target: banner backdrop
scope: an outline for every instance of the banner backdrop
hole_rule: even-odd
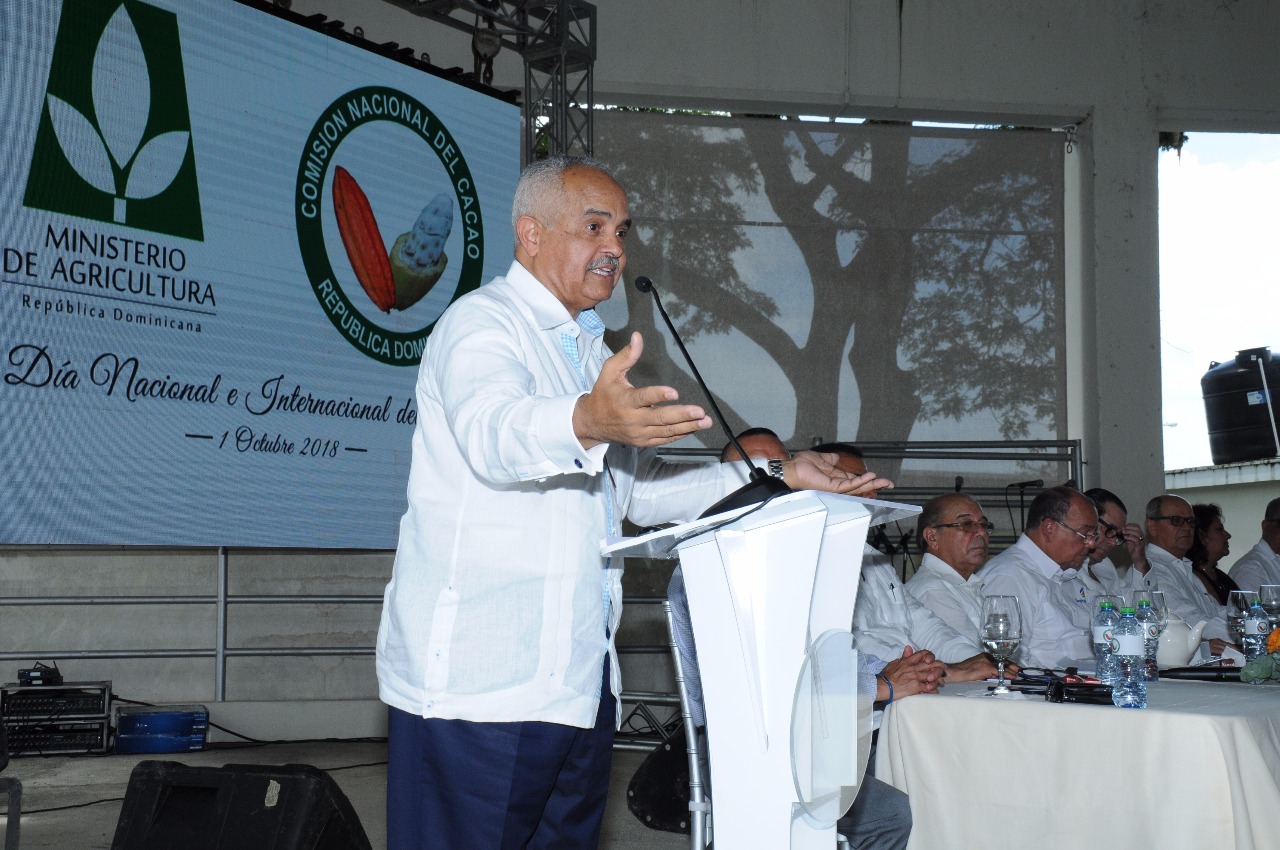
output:
[[[519,108],[230,0],[4,0],[0,13],[0,243],[4,270],[0,284],[0,467],[4,472],[0,543],[391,548],[404,509],[417,361],[435,320],[452,300],[506,269],[511,259],[510,205],[519,169]]]

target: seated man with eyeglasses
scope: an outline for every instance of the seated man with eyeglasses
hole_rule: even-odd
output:
[[[899,658],[906,647],[927,650],[944,663],[947,682],[977,681],[996,675],[996,665],[980,648],[976,629],[963,632],[955,630],[907,592],[891,560],[868,543],[864,548],[860,583],[854,609],[853,628],[858,647],[882,658]],[[829,443],[818,446],[813,450],[838,454],[837,468],[846,472],[866,468],[861,451],[855,446],[845,443]],[[876,498],[876,492],[859,494],[867,498]]]
[[[1204,586],[1193,574],[1193,564],[1186,556],[1195,539],[1196,529],[1193,508],[1187,500],[1177,495],[1165,494],[1151,498],[1146,507],[1146,527],[1148,542],[1145,553],[1152,567],[1148,577],[1153,586],[1163,591],[1169,611],[1193,626],[1201,620],[1207,621],[1202,638],[1209,642],[1211,654],[1220,655],[1229,642],[1225,607],[1209,595]]]
[[[1103,488],[1093,488],[1084,492],[1094,503],[1099,515],[1099,536],[1089,551],[1084,564],[1077,574],[1074,582],[1062,585],[1075,605],[1089,623],[1098,610],[1097,599],[1103,595],[1118,595],[1130,600],[1133,590],[1157,590],[1145,552],[1145,540],[1140,525],[1127,521],[1127,509],[1117,495]],[[1121,544],[1128,553],[1131,567],[1122,573],[1110,558],[1110,554]]]
[[[1092,667],[1092,641],[1088,630],[1078,622],[1079,614],[1060,586],[1073,580],[1089,549],[1098,540],[1098,514],[1093,502],[1082,493],[1070,487],[1059,486],[1044,490],[1032,501],[1027,514],[1026,530],[1011,547],[990,560],[983,570],[984,594],[1017,596],[1022,620],[1022,637],[1015,658],[1023,666],[1060,669],[1070,666]]]
[[[984,516],[981,505],[964,493],[946,493],[927,502],[918,518],[916,537],[923,555],[920,565],[905,587],[909,594],[954,630],[963,635],[977,635],[980,627],[983,599],[983,579],[976,573],[988,560],[990,535],[995,526]]]

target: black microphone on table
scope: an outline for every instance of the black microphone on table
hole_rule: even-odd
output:
[[[727,422],[661,302],[658,291],[649,277],[639,276],[632,282],[638,291],[651,295],[664,321],[717,419],[742,459],[746,461],[751,470],[749,482],[708,508],[699,518],[703,518],[738,508],[763,502],[778,495],[793,492],[783,481],[770,475],[758,466],[746,453],[728,426]]]

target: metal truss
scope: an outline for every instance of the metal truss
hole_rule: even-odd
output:
[[[596,55],[596,7],[582,0],[383,0],[410,12],[471,34],[477,62],[476,75],[479,83],[482,55],[496,53],[499,45],[520,55],[524,62],[524,164],[553,153],[592,155],[593,146],[593,68]]]

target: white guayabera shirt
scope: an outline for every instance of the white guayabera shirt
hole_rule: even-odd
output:
[[[1073,579],[1076,570],[1064,570],[1044,553],[1030,538],[1023,533],[1013,545],[990,560],[982,569],[985,595],[1016,595],[1018,599],[1024,632],[1015,659],[1022,666],[1062,668],[1093,658],[1091,636],[1075,620],[1078,614],[1062,592],[1060,585]]]
[[[932,554],[925,553],[919,568],[906,584],[906,591],[953,629],[961,634],[977,636],[980,630],[983,599],[983,580],[977,573],[966,580],[955,569]]]
[[[642,526],[694,516],[744,481],[735,465],[667,463],[651,451],[601,445],[585,451],[572,431],[572,413],[578,398],[593,384],[608,353],[600,336],[586,333],[556,298],[517,262],[501,277],[456,301],[442,316],[426,345],[416,387],[419,420],[414,430],[408,496],[392,578],[386,589],[377,647],[377,667],[381,700],[412,715],[488,722],[541,720],[589,729],[598,709],[603,658],[609,652],[614,694],[620,691],[617,659],[608,635],[616,633],[621,606],[621,564],[606,566],[598,551],[610,519],[626,516]],[[581,374],[561,342],[564,334],[576,337]]]
[[[1202,636],[1204,640],[1216,638],[1228,640],[1226,620],[1226,608],[1209,595],[1203,584],[1193,575],[1191,560],[1177,557],[1160,547],[1149,543],[1146,548],[1146,555],[1151,567],[1148,575],[1165,594],[1168,610],[1193,626],[1201,619],[1208,621]]]
[[[900,658],[905,646],[932,651],[939,660],[949,663],[962,661],[981,652],[977,632],[959,633],[907,592],[892,563],[886,556],[868,545],[863,549],[862,574],[854,609],[853,628],[858,648],[885,659]]]

